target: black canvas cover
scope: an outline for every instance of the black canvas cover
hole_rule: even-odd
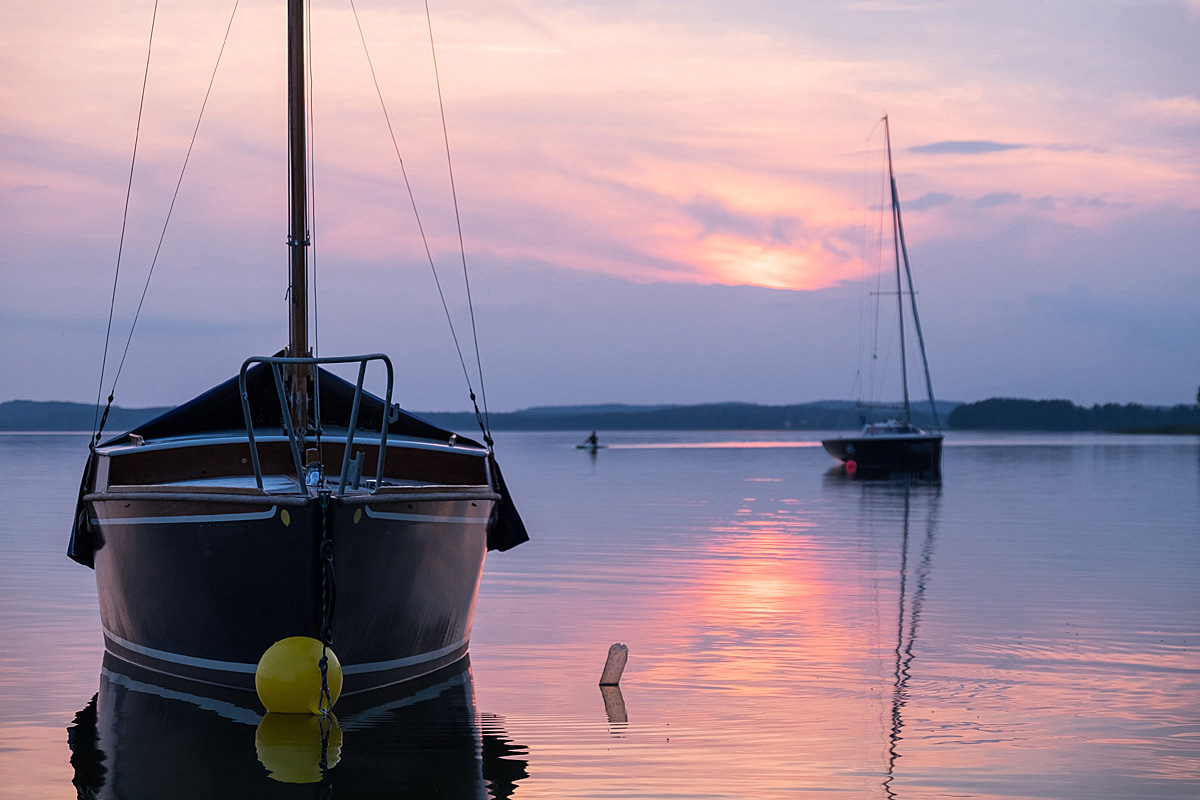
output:
[[[498,503],[495,515],[488,530],[487,543],[487,550],[506,551],[529,540],[528,532],[507,488],[498,463],[493,454],[489,454],[488,459],[492,474],[494,487],[501,497]]]
[[[105,441],[102,446],[127,443],[134,434],[150,439],[245,430],[245,418],[240,397],[239,380],[234,377],[186,403],[125,433]],[[488,459],[494,485],[501,497],[488,532],[487,545],[489,550],[508,550],[530,539],[504,481],[494,455],[489,454]],[[258,363],[247,370],[246,383],[252,419],[256,432],[284,428],[283,415],[273,374],[268,364]],[[324,427],[347,427],[352,410],[355,386],[326,370],[318,368],[321,421]],[[87,489],[86,476],[92,472],[90,458],[80,490],[74,524],[68,548],[68,557],[92,568],[94,544],[83,499]],[[393,418],[389,423],[389,433],[447,443],[453,434],[394,406]],[[380,430],[385,410],[385,401],[365,391],[361,397],[357,430]],[[457,435],[458,443],[480,446],[477,441]]]
[[[148,439],[246,430],[238,380],[235,376],[191,400],[121,435],[106,441],[102,445],[126,443],[132,433]],[[274,377],[269,364],[257,363],[247,370],[246,380],[251,416],[256,432],[283,429],[284,423]],[[349,422],[355,391],[355,385],[318,367],[318,381],[320,412],[323,427],[346,427]],[[389,433],[446,442],[453,434],[397,407],[394,412],[398,417],[389,422]],[[364,390],[361,400],[357,425],[358,430],[381,430],[385,401]],[[479,445],[474,440],[459,436],[460,443]]]

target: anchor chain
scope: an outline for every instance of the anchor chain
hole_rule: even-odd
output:
[[[321,512],[321,529],[322,537],[319,550],[322,569],[321,596],[322,620],[320,635],[323,647],[319,665],[321,673],[321,692],[318,707],[323,717],[328,716],[332,707],[328,684],[328,651],[333,641],[333,616],[336,603],[336,583],[333,558],[334,554],[333,540],[328,525],[328,509],[330,494],[326,489],[319,493]],[[324,758],[324,743],[322,756]]]

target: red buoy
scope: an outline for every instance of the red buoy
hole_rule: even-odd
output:
[[[853,460],[849,460],[845,462],[845,471],[849,474],[855,474],[858,467],[857,463]]]

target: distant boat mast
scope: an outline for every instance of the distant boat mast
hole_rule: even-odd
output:
[[[909,259],[903,230],[899,197],[893,167],[888,116],[883,116],[893,219],[893,231],[898,305],[904,412],[904,424],[910,424],[910,401],[907,374],[904,323],[904,293],[908,294],[921,355],[934,430],[941,429],[934,396],[924,341],[915,296]],[[901,274],[901,258],[903,262],[904,275],[907,279],[907,292],[905,292]]]

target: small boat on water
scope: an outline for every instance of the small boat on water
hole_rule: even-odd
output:
[[[288,0],[289,82],[289,344],[278,355],[247,357],[237,375],[193,400],[129,432],[101,442],[102,419],[88,455],[67,555],[95,571],[105,647],[113,656],[145,669],[214,686],[254,691],[256,665],[269,646],[287,637],[310,637],[335,650],[344,674],[343,696],[391,686],[465,660],[485,553],[514,547],[528,538],[499,470],[485,425],[482,443],[431,425],[392,403],[393,363],[383,353],[317,358],[309,342],[307,270],[309,181],[306,173],[305,2]],[[387,379],[383,398],[363,389],[368,366]],[[353,383],[326,370],[344,364],[358,371]]]
[[[586,450],[594,454],[597,450],[606,448],[607,446],[599,442],[598,436],[596,431],[592,431],[588,438],[583,443],[576,445],[576,449]]]
[[[902,222],[900,203],[893,167],[888,118],[885,114],[883,120],[887,159],[887,176],[890,192],[891,222],[895,268],[895,278],[903,402],[899,406],[877,403],[859,403],[861,408],[895,408],[903,413],[900,417],[877,422],[866,422],[858,435],[822,440],[822,445],[828,453],[845,464],[848,471],[870,473],[913,472],[940,478],[942,444],[943,440],[934,396]],[[909,390],[907,354],[905,339],[905,313],[906,297],[917,338],[928,396],[933,430],[925,430],[913,423]]]

